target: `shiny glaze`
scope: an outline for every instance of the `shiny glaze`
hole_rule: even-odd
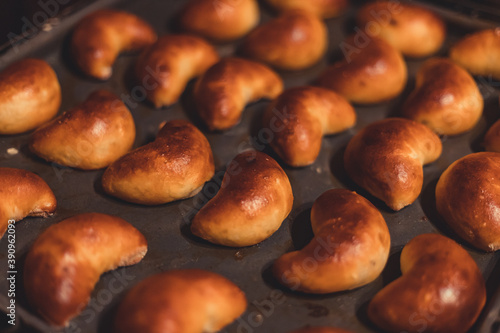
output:
[[[335,17],[341,14],[346,9],[349,4],[349,0],[310,0],[306,1],[302,0],[266,0],[266,2],[279,11],[282,12],[299,9],[300,10],[308,11],[322,18],[330,18]]]

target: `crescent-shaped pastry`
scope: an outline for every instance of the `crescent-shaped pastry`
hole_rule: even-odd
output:
[[[272,70],[266,66],[253,61],[237,58],[224,58],[205,72],[197,81],[194,90],[194,97],[199,115],[211,130],[223,130],[228,129],[236,125],[240,121],[245,105],[251,102],[264,98],[272,99],[278,96],[283,90],[283,83],[281,78]]]
[[[306,86],[288,89],[283,93],[269,106],[264,114],[262,123],[264,128],[269,129],[273,134],[269,143],[286,164],[297,167],[313,164],[320,152],[323,136],[339,133],[353,127],[356,121],[356,114],[353,108],[346,99],[332,91],[319,87]]]
[[[28,253],[24,267],[24,285],[27,298],[35,310],[49,323],[56,326],[67,326],[69,321],[80,313],[90,300],[91,293],[101,274],[121,266],[131,265],[139,262],[147,252],[147,244],[143,235],[129,223],[118,217],[97,213],[87,213],[72,217],[51,226],[38,237]]]
[[[140,282],[129,291],[119,306],[117,311],[114,328],[114,333],[156,333],[160,332],[171,333],[194,333],[217,332],[235,320],[245,311],[247,303],[245,293],[233,283],[221,275],[204,270],[194,269],[168,271],[154,275]]]
[[[276,260],[273,265],[273,274],[279,282],[292,289],[308,293],[329,293],[353,289],[370,283],[380,275],[388,259],[390,247],[390,236],[388,228],[382,215],[369,201],[354,192],[343,189],[333,189],[324,193],[315,200],[311,212],[311,223],[314,234],[313,240],[303,249],[285,254]]]
[[[483,111],[483,98],[473,78],[462,68],[446,58],[433,58],[426,61],[418,71],[416,77],[416,85],[414,91],[410,94],[402,108],[403,116],[425,124],[438,134],[451,135],[461,134],[473,128],[479,120]]]
[[[254,150],[250,150],[237,155],[228,166],[219,191],[195,216],[192,221],[191,230],[195,235],[216,244],[235,247],[250,246],[259,243],[271,236],[281,225],[292,209],[293,201],[293,194],[288,177],[278,163],[265,154]]]
[[[169,35],[159,38],[157,42],[142,52],[135,66],[135,74],[148,99],[158,108],[170,105],[174,103],[179,99],[187,84],[190,80],[202,74],[219,60],[219,56],[213,46],[199,37],[187,35]]]
[[[348,144],[344,154],[344,166],[350,177],[359,185],[376,197],[382,200],[392,209],[397,211],[414,202],[421,192],[423,183],[423,165],[433,162],[442,154],[442,143],[437,135],[424,125],[410,120],[399,118],[388,118],[368,125],[355,135]]]
[[[107,9],[103,9],[92,13],[82,19],[75,29],[72,36],[71,43],[71,51],[76,63],[82,72],[87,75],[101,80],[105,80],[110,78],[112,74],[112,68],[115,61],[119,54],[125,51],[137,51],[154,43],[157,39],[157,35],[153,29],[147,22],[128,12]]]
[[[403,249],[400,260],[402,276],[391,283],[378,292],[368,305],[368,317],[380,328],[389,333],[449,332],[462,333],[467,332],[479,315],[486,301],[486,290],[483,277],[475,262],[469,254],[455,242],[448,238],[437,234],[422,234],[412,239]]]
[[[191,197],[197,194],[206,182],[211,179],[214,174],[214,165],[212,152],[209,143],[205,137],[197,128],[187,121],[183,120],[174,120],[166,123],[161,129],[155,141],[144,146],[138,148],[125,155],[110,165],[103,174],[102,181],[103,188],[106,193],[126,201],[146,205],[156,205]]]
[[[59,109],[61,102],[61,88],[56,74],[49,64],[43,60],[37,59],[24,59],[12,64],[0,73],[0,135],[6,135],[19,134],[33,129],[48,121],[56,115]]]
[[[9,224],[9,220],[19,221],[28,216],[39,216],[46,217],[52,215],[55,211],[57,203],[54,195],[51,189],[43,179],[34,173],[20,169],[0,167],[0,239],[5,233]]]
[[[454,162],[443,172],[436,186],[436,204],[437,210],[451,228],[461,237],[474,246],[485,251],[497,251],[500,247],[500,153],[494,152],[481,152],[467,155]]]
[[[123,102],[113,93],[103,90],[98,90],[89,95],[85,101],[40,127],[31,135],[29,144],[30,150],[47,161],[54,162],[65,166],[88,170],[98,169],[106,167],[129,151],[134,143],[136,131],[133,117]]]

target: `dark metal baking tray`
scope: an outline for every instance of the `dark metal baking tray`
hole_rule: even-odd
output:
[[[399,107],[412,88],[414,75],[423,60],[407,59],[410,79],[404,93],[394,101],[374,106],[355,106],[359,119],[354,128],[342,134],[326,137],[317,161],[311,166],[296,169],[283,166],[292,183],[295,199],[292,212],[275,234],[257,246],[238,249],[215,246],[194,237],[189,231],[189,219],[204,200],[204,194],[217,186],[216,180],[209,183],[202,192],[194,198],[155,207],[147,207],[125,203],[105,195],[100,186],[101,171],[79,171],[48,163],[31,154],[27,147],[28,135],[0,136],[0,166],[22,168],[35,172],[48,182],[58,199],[58,210],[52,218],[28,218],[16,224],[17,267],[17,323],[12,332],[39,331],[49,333],[52,329],[36,316],[27,304],[22,285],[22,267],[27,252],[38,235],[49,226],[75,214],[94,211],[120,216],[142,231],[149,242],[149,251],[141,263],[104,274],[95,287],[90,304],[65,332],[110,332],[117,305],[128,289],[146,277],[164,270],[195,267],[213,271],[228,277],[244,290],[250,304],[241,318],[226,328],[224,332],[285,332],[309,325],[323,325],[343,327],[358,332],[378,332],[367,320],[365,313],[367,303],[383,286],[400,276],[399,259],[401,249],[413,236],[428,232],[438,232],[454,238],[434,209],[434,187],[442,171],[458,158],[481,149],[480,142],[488,127],[499,118],[498,89],[500,84],[488,77],[476,78],[485,99],[484,115],[472,131],[456,137],[443,137],[444,151],[438,161],[426,167],[422,194],[415,203],[399,212],[392,212],[383,204],[350,181],[342,165],[343,150],[351,137],[368,123],[396,114]],[[285,252],[302,247],[312,238],[309,216],[312,203],[321,193],[330,188],[349,188],[365,196],[379,208],[386,220],[392,237],[391,254],[383,274],[372,283],[356,290],[324,295],[309,295],[292,292],[280,287],[272,277],[269,268],[273,261]],[[75,67],[67,51],[71,29],[82,16],[96,9],[109,6],[127,10],[147,19],[161,35],[174,31],[173,19],[185,0],[151,0],[133,1],[101,0],[60,21],[47,32],[42,32],[35,38],[8,51],[0,57],[0,70],[14,61],[29,56],[43,58],[54,67],[62,84],[63,97],[61,110],[65,110],[82,101],[95,89],[105,88],[125,97],[130,93],[130,69],[136,58],[135,54],[121,56],[115,65],[113,77],[107,83],[84,78]],[[261,101],[248,106],[239,125],[224,133],[210,133],[203,127],[193,107],[191,82],[178,104],[157,111],[147,102],[133,101],[128,104],[137,125],[136,147],[153,140],[161,121],[182,118],[189,119],[202,128],[213,148],[216,167],[216,179],[220,179],[227,163],[245,147],[262,147],[252,139],[258,136],[258,121],[269,101]],[[475,259],[487,282],[488,304],[471,332],[498,332],[500,324],[500,302],[495,297],[500,279],[499,253],[488,254],[475,250],[458,240]],[[355,4],[343,17],[327,20],[330,37],[330,49],[320,63],[307,70],[296,72],[280,72],[287,88],[311,83],[329,63],[339,56],[337,46],[354,25]],[[451,44],[463,35],[476,29],[487,27],[486,23],[439,10],[447,20],[449,32],[446,42],[439,54],[444,55]],[[0,242],[0,277],[7,271],[6,262],[7,243],[5,236]],[[7,283],[3,277],[0,282],[0,306],[5,312]],[[216,46],[222,56],[234,53],[237,43]],[[268,20],[273,13],[269,8],[262,4],[262,20]],[[7,154],[8,148],[16,148],[20,153],[13,155]],[[264,147],[264,151],[277,158],[269,149]],[[1,326],[7,333],[9,325]]]

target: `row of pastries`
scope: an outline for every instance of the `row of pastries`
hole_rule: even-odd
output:
[[[351,129],[358,121],[354,106],[386,102],[400,95],[408,82],[405,57],[428,57],[440,50],[446,36],[445,22],[430,10],[409,4],[381,1],[365,4],[356,15],[358,30],[340,44],[344,57],[327,68],[311,85],[285,89],[279,70],[295,71],[311,67],[326,55],[329,38],[324,19],[341,15],[349,6],[346,0],[313,1],[267,0],[278,14],[259,26],[260,10],[256,0],[221,1],[226,7],[214,7],[212,0],[191,0],[178,15],[178,22],[187,33],[159,36],[146,21],[130,13],[108,9],[89,14],[73,30],[70,46],[75,63],[85,76],[107,81],[113,74],[113,63],[123,51],[141,51],[134,67],[136,83],[146,91],[148,100],[158,109],[176,103],[190,80],[196,79],[192,93],[198,115],[207,128],[199,129],[187,120],[173,120],[161,125],[156,140],[132,150],[137,129],[129,109],[112,91],[96,90],[83,102],[57,116],[63,91],[54,70],[42,59],[25,59],[8,66],[0,75],[0,135],[15,135],[29,131],[29,151],[49,162],[84,170],[104,169],[101,186],[108,195],[140,205],[158,205],[195,196],[215,174],[214,155],[203,130],[223,132],[237,125],[247,104],[262,99],[271,100],[260,122],[260,128],[274,133],[269,145],[281,159],[277,161],[256,149],[239,153],[228,165],[218,193],[191,219],[191,233],[212,243],[232,247],[252,246],[268,239],[293,210],[294,192],[281,163],[295,168],[313,164],[320,153],[323,137]],[[443,148],[439,135],[458,135],[472,130],[482,116],[484,102],[472,75],[500,76],[496,55],[500,52],[500,31],[492,29],[469,35],[451,47],[448,58],[428,58],[418,71],[414,88],[396,117],[369,123],[351,138],[342,157],[345,170],[353,181],[396,212],[413,203],[422,192],[425,165],[438,160]],[[147,253],[147,240],[137,228],[117,216],[85,212],[48,227],[36,240],[25,259],[24,284],[29,303],[50,325],[65,326],[84,309],[101,274],[117,267],[138,264]],[[391,243],[388,226],[379,210],[365,197],[346,189],[330,189],[314,200],[310,220],[315,237],[303,249],[283,254],[271,267],[276,280],[293,291],[324,294],[360,288],[378,278],[387,264]],[[428,332],[466,332],[475,322],[487,301],[483,276],[471,256],[457,243],[439,234],[422,234],[409,241],[400,256],[402,276],[379,291],[368,304],[367,315],[373,323],[386,332],[416,332],[421,327],[412,325],[411,315],[439,305],[438,319],[427,324]],[[246,310],[247,298],[237,285],[216,273],[197,269],[166,271],[141,281],[126,294],[114,318],[115,332],[215,332],[230,324]],[[435,191],[436,209],[462,240],[485,252],[500,249],[500,122],[495,123],[484,137],[485,152],[470,154],[452,163],[439,178]],[[27,216],[51,216],[56,210],[56,197],[42,178],[22,169],[0,168],[1,204],[0,234],[4,234],[11,219],[20,220]],[[213,43],[227,42],[242,38],[239,56],[220,58]],[[297,332],[345,332],[335,328],[306,328]],[[313,260],[314,270],[304,269],[304,263]]]

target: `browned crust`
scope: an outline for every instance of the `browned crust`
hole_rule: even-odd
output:
[[[194,97],[196,104],[198,113],[210,130],[223,130],[228,129],[238,124],[246,104],[253,102],[262,98],[272,99],[278,96],[283,90],[283,83],[281,78],[272,70],[266,66],[253,61],[237,58],[224,58],[205,72],[197,81],[194,90]]]
[[[315,15],[305,11],[297,10],[285,12],[279,16],[261,25],[252,31],[244,40],[241,50],[243,54],[255,60],[263,62],[278,69],[291,70],[298,70],[307,68],[313,65],[319,61],[325,53],[327,49],[327,30],[325,25],[322,20]]]
[[[388,332],[398,333],[403,331],[412,333],[421,332],[425,323],[425,332],[466,332],[473,324],[479,315],[486,301],[486,290],[482,275],[475,262],[465,250],[452,240],[437,234],[423,234],[412,239],[404,248],[401,255],[401,268],[403,275],[385,287],[375,295],[368,307],[368,316],[377,326]]]
[[[371,282],[379,276],[386,264],[390,248],[390,234],[384,219],[378,210],[367,200],[354,192],[343,189],[333,189],[323,193],[314,203],[311,212],[311,223],[315,235],[312,241],[301,250],[288,253],[276,260],[273,265],[273,275],[283,284],[293,290],[297,290],[309,293],[330,293],[357,288]]]
[[[306,166],[314,163],[320,151],[323,136],[339,133],[353,127],[356,121],[356,114],[353,108],[346,99],[332,91],[318,87],[305,86],[288,89],[277,98],[267,109],[263,117],[262,123],[264,128],[269,129],[272,133],[270,145],[287,164],[296,167]]]
[[[129,151],[135,141],[135,126],[133,118],[125,104],[113,93],[103,90],[98,90],[89,95],[85,101],[37,129],[30,137],[29,147],[31,151],[48,161],[57,163],[61,165],[88,170],[104,168]]]
[[[39,236],[28,253],[24,267],[24,283],[26,294],[30,303],[41,316],[52,325],[59,326],[64,326],[85,307],[89,300],[91,293],[101,274],[118,267],[135,264],[143,258],[147,251],[147,242],[143,235],[131,225],[124,220],[114,216],[96,213],[88,213],[75,216],[51,226]]]
[[[38,216],[47,217],[55,212],[57,204],[56,199],[52,191],[45,181],[37,175],[26,170],[11,168],[0,168],[0,239],[7,229],[9,220],[19,221],[28,216]]]
[[[370,37],[378,37],[384,40],[400,51],[405,55],[412,57],[422,57],[430,55],[438,51],[443,43],[446,35],[446,27],[444,22],[437,14],[430,10],[416,5],[392,1],[376,1],[365,4],[357,13],[357,22],[359,27]]]
[[[191,33],[199,35],[206,38],[221,42],[228,42],[243,37],[258,24],[260,17],[260,13],[258,4],[256,0],[219,0],[215,2],[212,0],[191,0],[185,6],[180,14],[179,22],[182,28]]]
[[[216,332],[232,322],[244,312],[247,304],[245,295],[236,285],[221,275],[207,271],[196,269],[189,269],[185,270],[175,270],[156,274],[140,282],[130,290],[120,304],[114,322],[114,333],[147,333],[166,332],[170,333],[203,332]]]
[[[61,90],[58,79],[55,72],[47,62],[39,59],[32,59],[28,58],[19,61],[12,64],[0,73],[0,134],[19,134],[33,129],[54,117],[57,113],[61,103]]]
[[[276,9],[281,12],[298,9],[308,11],[322,18],[330,18],[338,16],[343,13],[349,4],[349,0],[306,0],[308,1],[300,0],[265,0]]]
[[[436,186],[436,205],[438,211],[453,230],[464,239],[474,246],[485,251],[494,251],[500,249],[500,182],[499,178],[500,172],[500,153],[492,152],[482,152],[468,155],[454,162],[442,174]]]
[[[187,85],[188,81],[202,74],[220,59],[214,47],[204,40],[198,37],[189,35],[168,35],[159,38],[157,42],[142,52],[137,61],[135,67],[136,78],[146,91],[148,98],[157,108],[170,105],[177,101]]]
[[[344,154],[344,166],[350,177],[359,185],[376,197],[382,200],[392,209],[397,211],[414,202],[421,192],[423,181],[423,165],[433,162],[441,155],[442,145],[439,137],[424,125],[410,120],[399,118],[388,118],[369,125],[356,134],[350,141]]]
[[[325,70],[318,80],[319,85],[337,92],[353,103],[364,104],[370,104],[383,102],[391,99],[399,95],[403,90],[407,81],[407,69],[403,58],[400,52],[386,42],[378,38],[372,38],[368,39],[367,44],[360,44],[355,36],[350,36],[343,42],[340,45],[345,57]]]
[[[73,33],[70,46],[72,54],[78,66],[86,75],[102,80],[108,79],[112,74],[112,67],[119,54],[124,51],[138,51],[154,43],[157,39],[157,35],[153,28],[145,21],[133,14],[122,11],[103,9],[92,13],[82,19],[75,29]]]
[[[416,85],[414,90],[407,99],[402,109],[403,116],[425,124],[438,134],[451,135],[461,134],[468,131],[474,127],[480,119],[483,111],[483,98],[473,78],[463,69],[448,59],[444,58],[433,58],[426,61],[419,70],[416,76]]]
[[[488,151],[495,152],[499,152],[500,154],[500,120],[498,120],[489,128],[484,138],[484,140],[483,144],[486,150]]]
[[[132,151],[119,159],[109,166],[104,173],[102,179],[103,188],[108,194],[130,202],[148,205],[157,205],[194,196],[201,188],[205,182],[211,179],[214,173],[214,165],[212,152],[209,143],[205,137],[197,128],[187,121],[183,120],[174,120],[166,123],[159,133],[155,141]]]
[[[278,163],[265,154],[254,150],[250,150],[237,155],[228,166],[219,191],[195,216],[192,221],[191,230],[194,234],[213,243],[227,246],[240,247],[254,245],[268,238],[279,228],[292,209],[293,201],[293,193],[288,177]]]

